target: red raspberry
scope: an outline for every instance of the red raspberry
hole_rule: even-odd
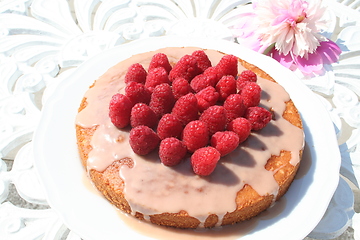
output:
[[[141,64],[137,63],[135,63],[129,67],[127,72],[125,76],[125,83],[133,82],[144,83],[147,76],[147,72],[146,71]]]
[[[175,99],[179,99],[180,97],[192,92],[192,88],[191,88],[189,83],[186,79],[182,78],[176,78],[172,83],[172,88],[173,94],[175,98]]]
[[[133,107],[131,111],[130,123],[132,127],[137,127],[135,126],[143,125],[147,126],[151,128],[155,127],[158,121],[158,119],[154,111],[147,105],[143,103],[138,103],[133,106]]]
[[[163,53],[156,53],[152,58],[149,65],[148,69],[149,73],[152,69],[160,67],[163,67],[166,71],[168,73],[170,72],[172,68],[170,64],[167,55]]]
[[[210,67],[204,71],[204,73],[206,76],[210,76],[216,80],[212,80],[216,83],[213,85],[217,85],[216,84],[221,78],[223,76],[222,73],[220,73],[216,67]]]
[[[258,106],[260,102],[261,96],[261,87],[256,83],[252,82],[248,82],[241,90],[240,92],[239,92],[243,99],[243,102],[246,108],[256,106]]]
[[[245,70],[240,74],[238,75],[237,84],[237,89],[240,91],[243,87],[244,86],[249,82],[256,82],[257,80],[257,75],[253,72],[250,70]]]
[[[213,105],[215,106],[211,106],[202,113],[199,120],[204,122],[208,125],[210,135],[214,134],[216,132],[225,130],[227,122],[227,117],[225,108],[223,106]]]
[[[230,75],[236,77],[238,73],[238,59],[236,56],[232,55],[224,55],[216,66],[217,71],[223,76]]]
[[[239,143],[241,143],[245,141],[247,139],[251,132],[251,123],[246,118],[240,117],[239,117],[230,122],[227,127],[227,130],[235,132],[239,137]]]
[[[249,70],[245,70],[237,77],[240,79],[245,81],[256,82],[257,80],[257,76],[253,71]]]
[[[152,92],[156,86],[161,84],[164,83],[170,84],[170,83],[167,72],[166,72],[165,68],[161,67],[157,67],[159,68],[155,68],[150,71],[149,72],[146,78],[145,87],[149,89]]]
[[[193,55],[197,60],[198,67],[201,69],[201,72],[204,72],[207,68],[211,67],[211,62],[206,54],[203,50],[197,50],[192,53],[192,57]]]
[[[151,96],[150,104],[149,105],[151,109],[155,112],[156,116],[160,119],[164,114],[169,113],[170,113],[174,105],[175,101],[175,99],[173,95],[172,90],[169,84],[165,83],[159,85],[157,85],[154,90]]]
[[[162,163],[167,166],[174,166],[180,163],[181,161],[185,156],[187,152],[187,149],[185,145],[180,140],[176,138],[170,137],[171,138],[166,138],[161,141],[159,149],[159,156]]]
[[[208,146],[210,147],[207,147],[201,148],[195,151],[191,157],[191,163],[194,173],[201,176],[207,176],[209,175],[215,170],[217,163],[220,159],[220,153],[213,147]]]
[[[261,107],[256,106],[254,107],[249,107],[246,111],[245,116],[246,120],[247,118],[251,124],[252,128],[252,130],[259,130],[263,128],[271,121],[272,117],[272,116],[271,112]]]
[[[156,133],[150,128],[146,126],[142,125],[140,125],[130,130],[129,143],[135,153],[139,155],[146,155],[155,149],[159,145],[160,141],[160,139]]]
[[[185,125],[191,121],[196,120],[197,120],[199,116],[198,109],[197,100],[194,94],[190,93],[186,95],[179,98],[176,102],[172,110],[172,114],[176,117]]]
[[[236,82],[235,78],[231,75],[226,75],[228,76],[223,76],[216,85],[216,89],[220,95],[219,98],[220,101],[225,101],[228,96],[237,92],[236,83]]]
[[[215,89],[215,88],[210,86],[208,87],[203,89],[199,92],[195,94],[197,100],[199,111],[202,112],[211,106],[215,105],[218,100],[219,96],[219,94]]]
[[[224,156],[235,150],[238,147],[239,143],[239,137],[235,132],[229,131],[224,131],[222,132],[217,132],[212,136],[211,141],[211,146],[212,146],[218,150],[221,156]]]
[[[205,88],[209,86],[215,87],[215,86],[217,82],[218,81],[216,76],[212,75],[200,74],[196,76],[195,76],[190,83],[191,88],[196,92],[198,92]]]
[[[185,127],[183,131],[183,141],[187,148],[189,152],[194,152],[195,150],[205,146],[208,145],[209,141],[209,132],[208,127],[206,123],[198,120],[196,120],[188,123]]]
[[[177,78],[181,77],[185,79],[190,82],[191,78],[192,79],[201,72],[200,68],[198,67],[196,58],[193,56],[189,55],[185,55],[178,61],[170,72],[169,74],[169,78],[171,82],[175,80]]]
[[[234,119],[240,117],[244,115],[246,109],[244,103],[243,105],[243,100],[241,95],[239,94],[232,94],[224,101],[224,105],[223,105],[227,112],[227,116],[228,122],[230,122]]]
[[[118,94],[113,95],[109,105],[109,116],[112,123],[118,128],[123,128],[127,126],[130,122],[131,109],[133,105],[129,98],[126,96],[122,94],[116,93]]]
[[[236,84],[236,86],[237,90],[241,91],[244,86],[248,83],[248,81],[244,81],[237,79]]]
[[[129,82],[126,87],[125,90],[125,95],[130,99],[133,104],[134,105],[141,102],[147,104],[149,104],[151,96],[151,93],[143,84],[135,82]]]
[[[159,121],[157,129],[157,133],[161,140],[162,139],[163,139],[171,137],[179,138],[180,139],[183,129],[183,126],[179,119],[177,119],[174,115],[170,114],[166,114],[162,116],[162,117]]]

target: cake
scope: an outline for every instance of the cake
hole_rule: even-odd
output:
[[[228,55],[214,50],[189,47],[169,47],[154,51],[138,54],[118,63],[98,78],[85,94],[76,117],[76,133],[79,152],[82,164],[96,187],[113,205],[136,218],[160,225],[181,228],[209,228],[238,223],[250,219],[270,207],[285,194],[292,182],[300,165],[304,142],[301,117],[287,92],[269,75],[254,65],[237,57],[236,75],[237,82],[241,72],[250,71],[257,75],[256,83],[261,87],[261,99],[258,107],[265,109],[271,113],[271,119],[260,129],[253,129],[248,137],[229,153],[222,154],[213,171],[203,175],[196,173],[191,162],[196,150],[190,149],[181,160],[172,166],[167,166],[160,160],[158,147],[145,154],[135,153],[129,139],[133,127],[129,124],[120,128],[115,126],[109,114],[109,105],[114,95],[119,94],[125,95],[125,89],[130,80],[125,79],[130,67],[139,64],[147,71],[154,55],[161,53],[166,55],[172,68],[186,55],[191,55],[197,51],[204,51],[212,66],[217,66],[223,57]],[[215,106],[222,106],[222,102],[218,100]],[[183,140],[182,134],[178,139]],[[156,126],[152,128],[156,133]],[[206,147],[212,146],[209,142]]]

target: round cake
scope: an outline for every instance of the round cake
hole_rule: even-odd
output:
[[[77,143],[82,163],[95,186],[112,204],[126,213],[155,224],[180,228],[208,228],[232,224],[252,218],[271,206],[286,193],[295,176],[300,164],[304,143],[301,117],[287,92],[265,72],[255,66],[237,58],[235,68],[233,60],[235,56],[222,53],[215,50],[186,47],[170,47],[135,55],[115,65],[97,79],[85,94],[76,119]],[[114,107],[111,105],[115,95],[127,96],[131,85],[137,86],[132,91],[139,89],[140,84],[150,92],[150,99],[137,103],[131,100],[131,114],[141,107],[150,111],[145,123],[138,117],[129,116],[128,122],[119,126],[112,112]],[[232,108],[226,106],[227,99],[245,93],[247,88],[247,99],[257,102],[255,106],[242,100],[247,108],[238,116],[229,117]],[[168,115],[175,116],[182,124],[181,132],[172,136],[164,136],[160,132],[160,121]],[[161,100],[152,100],[156,94],[162,96],[158,85],[170,85],[174,100],[170,109],[153,107]],[[195,97],[198,103],[196,119],[186,119],[188,106],[183,99],[190,96]],[[235,119],[247,119],[252,127],[245,140],[236,130]],[[204,145],[202,134],[188,137],[190,130],[184,130],[190,126],[197,129],[204,121],[209,137]],[[162,143],[170,138],[187,151],[175,151],[163,150]],[[146,129],[157,136],[149,140],[143,139],[146,134],[140,131],[136,139],[135,129],[143,127],[149,123]],[[221,117],[215,117],[221,111],[225,112],[226,122],[217,130]],[[241,83],[242,73],[252,84],[257,86],[247,87]],[[207,71],[216,75],[216,82],[210,81],[213,77],[202,77]],[[164,74],[158,73],[160,68],[166,71],[166,80],[147,80],[161,78]],[[184,84],[175,91],[175,83],[180,77]],[[212,168],[204,166],[207,157],[215,164]],[[165,58],[154,65],[154,56],[160,55]],[[266,120],[253,109],[265,111]],[[229,90],[234,83],[230,78],[235,79],[237,91]],[[251,96],[260,88],[260,99]],[[196,79],[208,79],[207,84],[198,83]],[[219,141],[221,134],[226,135],[224,142]],[[194,167],[195,160],[201,163],[201,167]],[[211,149],[211,154],[199,151]],[[174,132],[175,127],[171,126],[168,131]],[[140,82],[141,77],[150,82]],[[144,116],[144,111],[136,116]],[[125,118],[120,114],[121,121]]]

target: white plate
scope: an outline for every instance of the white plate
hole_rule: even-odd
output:
[[[43,107],[41,120],[34,136],[34,143],[35,165],[47,193],[48,201],[51,207],[58,212],[68,227],[86,240],[115,239],[125,235],[127,239],[152,239],[141,234],[126,225],[121,219],[118,212],[102,197],[89,188],[84,182],[84,170],[81,165],[77,149],[74,124],[78,107],[85,92],[97,77],[101,75],[110,67],[134,54],[154,50],[165,47],[172,47],[191,46],[217,50],[237,56],[256,65],[268,73],[282,85],[288,92],[302,115],[307,147],[311,160],[311,164],[302,178],[296,179],[285,196],[286,202],[283,210],[277,215],[269,219],[260,219],[254,228],[241,239],[267,239],[270,235],[274,239],[302,239],[312,231],[321,219],[326,210],[338,183],[339,178],[340,156],[333,125],[326,110],[316,97],[291,71],[286,69],[274,60],[265,56],[243,48],[237,44],[222,40],[182,39],[170,37],[161,37],[137,41],[114,48],[86,61],[67,79],[62,82],[54,94]]]

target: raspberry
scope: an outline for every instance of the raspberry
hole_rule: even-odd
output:
[[[219,96],[219,94],[215,89],[215,88],[210,86],[208,87],[203,89],[199,92],[195,94],[197,100],[199,111],[202,112],[211,106],[215,105],[218,100]]]
[[[196,92],[198,92],[205,88],[209,86],[215,87],[217,80],[216,76],[203,74],[198,74],[200,75],[195,76],[190,83],[191,88]]]
[[[143,84],[135,82],[129,82],[126,87],[125,90],[125,95],[130,99],[133,104],[134,105],[141,102],[147,104],[149,104],[151,96],[151,94],[150,92]]]
[[[212,80],[215,82],[215,86],[216,84],[221,78],[223,76],[222,73],[220,73],[216,67],[209,67],[209,68],[205,70],[203,74],[207,75],[205,76],[210,76],[216,80]]]
[[[247,139],[251,132],[251,123],[246,118],[240,117],[239,117],[230,122],[227,127],[227,130],[235,132],[239,137],[239,143],[241,143]]]
[[[152,69],[160,67],[163,67],[166,71],[168,73],[170,72],[172,68],[170,64],[167,56],[163,53],[156,53],[152,58],[149,65],[148,69],[149,73]]]
[[[125,83],[136,82],[141,83],[145,83],[145,80],[147,76],[147,72],[146,71],[141,64],[137,63],[135,63],[129,67],[127,72],[125,76]]]
[[[209,129],[210,136],[216,132],[225,130],[226,125],[227,121],[227,117],[225,108],[223,106],[213,105],[215,106],[211,106],[202,113],[199,120],[206,123]]]
[[[125,95],[121,94],[117,94],[113,95],[109,105],[109,116],[112,123],[118,128],[123,128],[127,126],[130,122],[131,109],[133,105],[129,98]]]
[[[189,83],[186,79],[182,78],[176,78],[172,83],[172,88],[173,94],[175,98],[175,99],[179,99],[180,97],[192,92],[192,88],[191,88]]]
[[[236,86],[237,90],[241,91],[241,89],[249,82],[247,81],[243,81],[239,79],[237,79],[236,84]]]
[[[238,59],[236,56],[232,55],[226,55],[222,57],[219,62],[216,66],[217,71],[223,76],[227,75],[231,75],[234,77],[236,77],[238,73]]]
[[[239,91],[249,82],[256,82],[257,80],[257,75],[253,72],[250,70],[245,70],[240,74],[238,75],[237,84],[237,88]]]
[[[159,152],[159,156],[162,163],[167,166],[174,166],[180,163],[181,161],[185,156],[187,152],[187,149],[185,145],[180,140],[176,138],[170,137],[171,138],[166,138],[161,141],[160,143]]]
[[[256,106],[254,107],[249,107],[246,111],[245,116],[246,120],[247,118],[251,124],[252,130],[259,130],[263,128],[271,121],[272,117],[272,116],[271,112],[261,107]]]
[[[221,156],[224,156],[235,150],[238,147],[239,143],[239,137],[235,132],[229,131],[225,131],[223,132],[217,132],[212,136],[211,141],[211,146],[212,146],[218,150]]]
[[[139,155],[146,155],[155,149],[159,145],[160,141],[160,139],[156,133],[150,128],[146,126],[142,125],[140,125],[130,130],[129,141],[130,145],[135,153]]]
[[[194,56],[188,55],[184,55],[175,65],[169,74],[169,78],[171,82],[173,81],[177,78],[181,77],[185,79],[190,82],[191,78],[192,79],[201,72],[200,68],[198,67],[196,58]]]
[[[236,81],[234,77],[230,75],[226,75],[228,76],[224,76],[220,79],[216,85],[216,89],[220,96],[219,95],[219,100],[221,101],[225,101],[228,96],[237,92],[236,83]]]
[[[155,113],[158,118],[161,118],[164,114],[169,113],[170,113],[174,105],[175,101],[170,85],[166,83],[162,83],[164,84],[157,85],[153,91],[150,102],[149,106]]]
[[[155,127],[158,121],[158,120],[154,111],[147,105],[143,103],[138,103],[133,106],[133,107],[131,111],[130,123],[132,127],[137,127],[135,126],[143,125],[147,126],[151,128]]]
[[[238,79],[246,81],[255,82],[257,81],[257,76],[253,71],[249,70],[244,70],[243,72],[239,74]]]
[[[190,93],[186,95],[179,98],[176,102],[172,110],[173,115],[176,117],[185,125],[191,121],[196,120],[197,120],[199,115],[198,113],[198,109],[197,100],[194,94]]]
[[[166,72],[165,68],[161,67],[157,67],[159,68],[155,68],[150,71],[149,72],[146,78],[145,87],[149,89],[152,92],[156,86],[162,84],[162,83],[166,83],[170,84],[170,83],[167,72]]]
[[[243,105],[243,100],[241,95],[237,94],[232,94],[224,101],[224,105],[223,105],[227,112],[227,116],[228,122],[230,122],[234,119],[240,117],[244,115],[246,109],[244,103]]]
[[[204,72],[207,68],[211,67],[211,62],[206,54],[203,50],[197,50],[192,53],[192,57],[193,56],[196,58],[198,66],[201,70],[201,72]]]
[[[183,129],[183,126],[179,119],[177,119],[174,115],[170,114],[166,114],[162,116],[162,117],[159,121],[157,129],[157,133],[161,140],[162,139],[163,139],[171,137],[179,138],[180,139]]]
[[[195,151],[191,157],[191,163],[194,173],[201,176],[207,176],[209,175],[215,170],[217,163],[220,159],[220,153],[213,147],[208,146],[210,147],[207,147],[201,148]]]
[[[196,120],[188,123],[185,127],[183,131],[183,141],[189,152],[193,152],[198,149],[208,145],[209,141],[209,132],[208,127],[206,123],[198,120]]]
[[[239,92],[243,99],[243,102],[246,108],[256,106],[258,106],[260,102],[261,94],[261,87],[256,83],[252,82],[248,82],[241,90],[240,92]]]

